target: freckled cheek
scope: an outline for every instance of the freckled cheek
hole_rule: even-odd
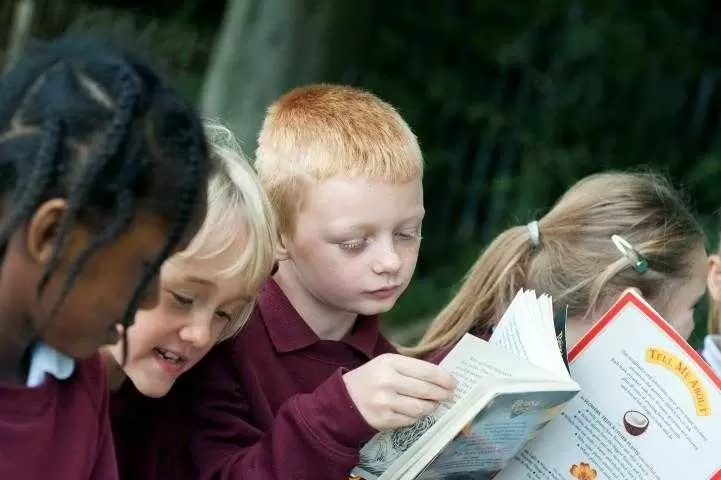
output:
[[[401,251],[401,258],[403,266],[406,270],[410,271],[414,270],[418,259],[419,251],[419,245],[415,245],[417,246],[407,248]]]
[[[363,277],[360,270],[349,267],[350,268],[333,268],[323,272],[319,272],[318,278],[323,285],[322,289],[330,292],[335,291],[340,292],[346,290],[354,284],[358,284]]]
[[[315,260],[312,265],[306,265],[301,274],[311,289],[318,294],[331,296],[344,295],[350,292],[354,292],[363,287],[362,284],[368,276],[369,268],[366,266],[368,261],[362,261],[358,258],[332,258],[324,259],[320,258]]]

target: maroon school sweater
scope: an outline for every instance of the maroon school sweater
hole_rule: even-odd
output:
[[[187,452],[187,422],[178,393],[177,385],[163,398],[151,398],[141,395],[130,380],[126,380],[118,391],[112,393],[110,399],[111,422],[120,480],[192,480],[191,466]]]
[[[107,381],[99,356],[95,356],[90,359],[76,363],[75,371],[69,379],[60,381],[48,375],[42,385],[34,388],[19,386],[0,385],[0,479],[25,480],[45,479],[62,480],[113,480],[118,479],[108,413]]]
[[[360,317],[351,333],[342,341],[320,340],[297,313],[276,283],[271,279],[266,284],[258,300],[258,304],[247,325],[238,336],[217,346],[189,375],[192,398],[193,431],[190,436],[190,452],[196,464],[195,479],[292,480],[343,480],[357,462],[359,449],[375,432],[365,421],[349,397],[341,376],[345,372],[361,365],[377,355],[395,351],[381,335],[375,317]]]

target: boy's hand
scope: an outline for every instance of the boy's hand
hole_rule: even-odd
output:
[[[452,398],[455,381],[451,376],[438,366],[428,362],[395,354],[385,354],[377,357],[362,366],[343,375],[344,382],[351,398],[368,424],[378,430],[384,430],[408,425],[436,409],[439,403]]]

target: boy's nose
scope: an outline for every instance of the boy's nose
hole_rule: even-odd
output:
[[[400,257],[393,247],[384,250],[383,254],[375,261],[373,268],[374,273],[378,274],[391,273],[396,273],[400,269],[401,263]]]

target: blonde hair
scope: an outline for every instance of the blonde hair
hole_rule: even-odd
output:
[[[259,135],[255,165],[278,219],[280,233],[293,234],[295,216],[302,204],[304,186],[309,182],[326,180],[335,176],[364,177],[391,183],[403,183],[423,177],[423,160],[418,141],[408,125],[393,107],[372,94],[349,86],[320,84],[297,88],[283,95],[269,107]]]
[[[479,334],[486,332],[498,321],[517,291],[524,287],[551,294],[555,307],[568,306],[568,316],[585,320],[597,310],[604,308],[626,288],[637,287],[646,298],[657,301],[664,299],[669,279],[682,279],[690,275],[690,254],[706,241],[702,229],[673,188],[663,177],[648,173],[605,173],[588,176],[573,186],[539,222],[540,242],[535,249],[527,226],[516,226],[505,231],[495,239],[471,268],[457,294],[433,321],[417,347],[408,349],[408,353],[421,356],[454,343],[466,332]],[[640,274],[634,270],[629,259],[621,254],[610,238],[615,234],[623,236],[648,262],[649,271]]]
[[[274,262],[276,233],[274,217],[270,204],[254,171],[244,156],[240,147],[231,131],[219,123],[205,122],[205,130],[211,156],[215,164],[215,169],[211,174],[208,187],[207,214],[201,227],[186,249],[170,258],[169,263],[191,259],[195,261],[215,258],[228,252],[235,253],[234,261],[213,274],[221,278],[228,278],[242,274],[244,279],[244,291],[251,293],[253,301],[247,305],[241,315],[224,329],[219,341],[229,338],[239,331],[249,318],[257,295],[265,281],[269,276]],[[240,231],[245,228],[245,249],[238,245]]]

